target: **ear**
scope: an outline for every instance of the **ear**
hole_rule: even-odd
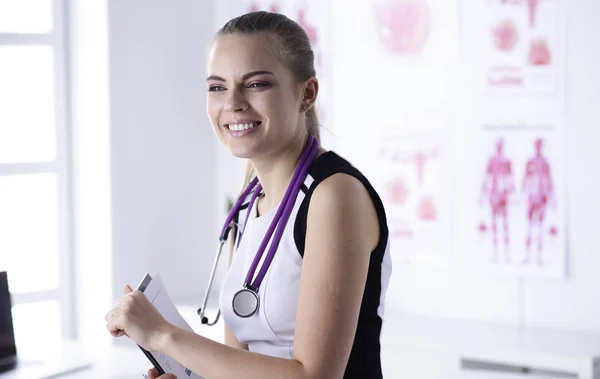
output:
[[[308,111],[315,103],[318,95],[319,87],[319,83],[317,79],[313,76],[303,82],[302,89],[300,111],[304,112]]]

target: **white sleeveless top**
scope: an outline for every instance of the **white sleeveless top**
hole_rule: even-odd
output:
[[[253,206],[241,242],[234,253],[233,259],[220,293],[220,309],[225,322],[241,344],[247,344],[250,351],[281,358],[293,359],[297,304],[299,294],[308,204],[313,191],[317,184],[334,173],[345,172],[358,178],[365,183],[373,199],[379,215],[381,227],[380,243],[373,252],[356,336],[349,368],[354,354],[357,362],[365,359],[364,354],[373,356],[370,363],[362,363],[377,367],[356,369],[357,377],[366,378],[380,378],[379,345],[379,337],[383,320],[384,300],[391,271],[387,226],[384,209],[378,196],[362,175],[351,165],[336,154],[330,151],[321,155],[313,162],[303,186],[297,197],[274,258],[259,288],[260,307],[257,313],[248,318],[241,318],[233,312],[232,301],[236,292],[242,289],[243,282],[266,232],[277,211],[277,207],[257,218],[257,200]],[[238,225],[238,238],[247,214],[248,209],[242,209],[237,217]],[[269,243],[254,275],[258,275],[269,249]],[[247,207],[251,193],[243,204]],[[343,378],[355,378],[351,374]],[[370,370],[366,376],[363,369]]]

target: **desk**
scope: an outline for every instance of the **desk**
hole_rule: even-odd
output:
[[[389,379],[407,378],[430,379],[556,379],[556,376],[524,375],[509,373],[478,371],[463,371],[454,366],[455,358],[447,356],[442,356],[426,352],[414,351],[403,351],[400,360],[396,357],[389,359],[383,358],[384,378]],[[106,350],[96,359],[93,369],[64,377],[64,379],[140,379],[149,367],[145,357],[136,349],[121,347],[114,347]]]
[[[538,370],[544,370],[574,375],[581,379],[600,378],[600,335],[536,328],[527,328],[523,329],[513,326],[470,321],[441,319],[407,314],[393,314],[387,313],[382,339],[383,349],[410,348],[419,348],[456,355],[460,361],[484,362]]]
[[[583,379],[589,379],[598,374],[597,364],[600,353],[600,337],[585,334],[534,329],[522,331],[514,327],[465,321],[443,320],[407,314],[387,314],[382,339],[382,365],[385,379],[408,378],[431,379],[542,379],[564,377],[558,376],[522,375],[498,372],[463,370],[460,362],[470,360],[569,373]],[[85,346],[78,342],[65,340],[61,344],[62,348],[76,355],[84,352],[91,356],[92,368],[63,377],[67,379],[112,379],[139,378],[151,367],[146,358],[136,346],[126,347],[119,346],[97,347]],[[193,307],[177,306],[183,317],[197,333],[217,341],[223,342],[223,328],[222,321],[214,327],[202,326]]]
[[[430,379],[549,379],[549,377],[529,376],[501,373],[479,372],[468,372],[459,370],[454,363],[455,358],[415,349],[399,351],[399,356],[383,354],[384,379],[407,378]],[[128,347],[114,346],[94,349],[74,341],[64,340],[61,344],[62,348],[70,351],[75,355],[86,349],[93,357],[93,366],[85,370],[58,377],[62,379],[140,379],[150,366],[147,360],[137,347]]]
[[[151,366],[149,361],[137,347],[130,347],[113,346],[94,350],[93,364],[90,369],[65,376],[64,379],[138,379],[142,378],[142,374],[146,373]]]

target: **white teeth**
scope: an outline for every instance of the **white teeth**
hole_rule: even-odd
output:
[[[242,124],[229,124],[228,127],[231,130],[236,131],[247,130],[252,128],[256,126],[256,123],[244,123]]]

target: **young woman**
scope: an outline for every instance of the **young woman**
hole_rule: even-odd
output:
[[[307,35],[297,23],[280,14],[264,12],[252,12],[231,20],[217,34],[209,58],[207,111],[216,136],[235,156],[249,160],[248,186],[240,198],[242,205],[234,215],[236,228],[230,234],[230,267],[221,292],[220,307],[226,326],[224,345],[175,327],[164,320],[142,294],[126,285],[125,294],[106,315],[108,330],[115,336],[127,335],[146,350],[163,352],[206,379],[321,379],[381,378],[380,345],[384,299],[391,270],[386,215],[380,198],[363,175],[340,156],[319,146],[319,129],[315,108],[319,85],[315,76],[314,57]],[[158,376],[156,370],[150,369],[150,379]],[[159,378],[174,378],[167,373]]]

